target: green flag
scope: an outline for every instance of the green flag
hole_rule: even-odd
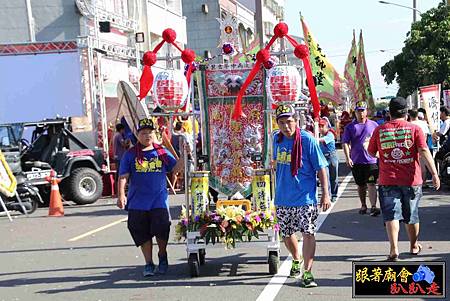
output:
[[[316,81],[316,87],[319,99],[328,102],[332,102],[336,104],[342,104],[342,86],[343,78],[338,73],[323,52],[322,49],[312,35],[307,26],[302,16],[301,21],[305,40],[310,52],[310,59],[312,71]]]
[[[357,97],[356,101],[362,100],[367,102],[370,109],[374,109],[374,102],[370,82],[367,66],[365,58],[362,30],[361,29],[358,48],[359,50],[357,61],[356,72],[356,85]]]
[[[356,72],[357,62],[358,50],[356,45],[355,32],[353,29],[353,38],[351,48],[346,61],[344,73],[344,77],[346,81],[350,96],[350,97],[353,102],[356,98],[357,93],[356,88]]]

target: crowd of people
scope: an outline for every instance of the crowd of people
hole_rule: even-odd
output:
[[[369,119],[367,103],[358,100],[354,107],[353,117],[343,129],[341,141],[346,163],[351,169],[358,191],[360,203],[359,214],[369,214],[375,217],[382,214],[390,245],[388,261],[396,261],[399,255],[398,243],[399,223],[403,221],[410,241],[410,254],[417,255],[423,250],[419,240],[419,202],[422,195],[422,184],[430,174],[433,187],[439,189],[440,181],[432,153],[434,143],[441,142],[441,150],[449,151],[450,116],[448,108],[441,107],[441,128],[434,133],[430,131],[424,110],[408,110],[405,98],[398,97],[391,100],[382,121]],[[304,287],[313,287],[317,286],[312,270],[316,245],[315,235],[319,210],[327,211],[338,196],[338,175],[339,161],[336,144],[337,134],[328,118],[321,118],[319,122],[319,139],[300,127],[298,113],[291,105],[281,105],[276,108],[275,117],[278,128],[273,137],[273,166],[276,176],[274,203],[281,236],[287,249],[293,258],[290,277],[300,278]],[[156,126],[151,119],[140,120],[134,147],[123,135],[123,127],[118,125],[114,141],[115,159],[119,170],[118,207],[128,209],[128,228],[135,245],[141,248],[145,259],[144,276],[150,276],[156,273],[165,274],[168,268],[167,245],[170,228],[170,218],[168,211],[167,173],[172,173],[172,182],[176,184],[177,174],[184,166],[182,151],[190,152],[195,148],[182,119],[175,121],[173,131],[168,132],[167,119]],[[158,267],[153,263],[152,244],[153,237],[157,238],[159,263]],[[168,138],[172,147],[161,147],[157,134],[157,128],[163,140]],[[301,232],[303,241],[301,257],[296,232]],[[321,186],[320,200],[317,193],[317,177]],[[124,192],[128,182],[128,195]],[[365,200],[369,198],[370,210]]]

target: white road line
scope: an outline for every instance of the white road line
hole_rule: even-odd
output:
[[[292,256],[290,254],[282,264],[277,274],[271,278],[270,282],[266,286],[257,299],[257,301],[271,301],[275,299],[275,298],[287,279],[289,275],[292,260]],[[317,231],[318,231],[330,212],[341,196],[345,190],[352,177],[352,173],[350,172],[339,186],[337,198],[336,202],[332,203],[329,209],[325,212],[321,212],[317,220]],[[299,249],[302,250],[302,242],[299,242]]]
[[[128,218],[126,217],[121,219],[106,225],[95,229],[87,232],[78,236],[72,238],[67,241],[71,242],[76,241],[83,238],[91,235],[98,232],[106,229],[123,222],[127,220]]]

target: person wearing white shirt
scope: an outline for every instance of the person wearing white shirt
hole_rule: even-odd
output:
[[[425,137],[425,141],[427,141],[427,138],[430,133],[430,129],[429,128],[428,123],[423,120],[419,119],[419,114],[421,114],[423,118],[424,117],[423,113],[413,109],[414,110],[409,110],[410,122],[420,127]],[[420,161],[422,177],[424,186],[426,185],[427,175],[427,171],[425,161],[422,157],[420,157]]]

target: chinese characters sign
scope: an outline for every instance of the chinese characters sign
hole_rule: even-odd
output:
[[[271,203],[270,184],[270,177],[269,170],[255,170],[255,174],[252,181],[252,188],[253,196],[256,206],[256,210],[260,210],[262,211],[269,210],[271,206],[270,201]]]
[[[440,124],[440,84],[438,85],[432,85],[419,88],[421,97],[422,107],[426,110],[428,122],[432,131],[439,130]]]
[[[198,172],[193,172],[191,182],[191,203],[193,210],[194,216],[199,215],[205,212],[207,208],[208,200],[208,191],[209,185],[208,172],[200,171]]]
[[[448,107],[450,107],[450,90],[443,90],[444,105]]]
[[[406,297],[416,298],[419,296],[422,298],[445,298],[445,262],[353,262],[353,269],[352,273],[353,283],[353,298],[360,297],[391,297],[408,298]]]

